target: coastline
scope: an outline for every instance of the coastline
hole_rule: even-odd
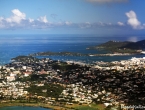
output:
[[[126,56],[133,55],[137,55],[144,54],[139,52],[133,53],[128,53],[130,52],[126,53],[128,52],[124,53],[117,52],[113,53],[108,53],[100,54],[102,53],[94,54],[89,54],[91,53],[85,54],[81,53],[67,52],[39,52],[37,53],[33,53],[28,55],[31,56],[81,56],[79,57],[84,56],[91,56],[89,57],[96,56]]]

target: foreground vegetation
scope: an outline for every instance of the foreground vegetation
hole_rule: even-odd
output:
[[[73,110],[71,109],[76,110],[108,110],[106,109],[105,109],[104,105],[100,104],[96,105],[97,104],[83,105],[76,104],[70,105],[61,105],[63,104],[57,105],[53,105],[41,103],[37,103],[33,102],[29,103],[21,103],[17,101],[13,101],[13,102],[10,103],[10,102],[1,103],[0,106],[0,108],[4,107],[19,106],[25,106],[36,107],[49,108],[55,110]]]

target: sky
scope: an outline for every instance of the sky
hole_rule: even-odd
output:
[[[0,34],[91,34],[114,35],[131,35],[129,34],[136,35],[145,35],[145,17],[144,13],[145,9],[145,0],[0,0]]]

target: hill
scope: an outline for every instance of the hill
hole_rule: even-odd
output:
[[[135,42],[123,41],[125,42],[117,41],[109,41],[105,43],[95,46],[93,46],[86,49],[99,49],[108,50],[112,52],[119,52],[123,53],[127,52],[132,53],[140,52],[141,50],[145,49],[145,40],[140,40],[142,41]]]

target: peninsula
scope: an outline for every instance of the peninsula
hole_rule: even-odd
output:
[[[71,52],[65,51],[61,52],[57,52],[45,51],[47,52],[43,52],[33,53],[29,55],[32,56],[88,56],[88,54],[79,53],[75,52]]]
[[[95,46],[88,47],[87,49],[91,49],[104,50],[108,51],[112,53],[128,53],[137,54],[141,52],[145,49],[145,40],[140,40],[142,41],[135,42],[123,41],[125,42],[117,41],[109,41],[105,43]]]

